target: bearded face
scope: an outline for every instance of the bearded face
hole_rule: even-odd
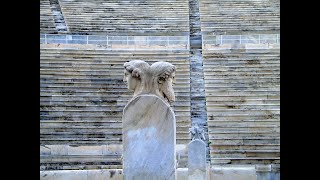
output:
[[[153,94],[161,98],[167,102],[169,102],[165,104],[171,105],[175,100],[175,96],[174,91],[173,84],[175,84],[175,73],[176,69],[175,66],[170,63],[162,61],[156,62],[150,65],[144,61],[138,60],[134,60],[129,62],[124,63],[124,74],[123,81],[127,83],[127,88],[134,91],[133,97],[143,94]]]
[[[175,100],[175,96],[174,92],[173,85],[175,82],[175,73],[174,73],[165,81],[164,81],[160,84],[159,85],[159,89],[162,96],[170,103],[174,102]]]

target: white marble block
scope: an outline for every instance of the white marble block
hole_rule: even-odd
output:
[[[139,95],[129,102],[124,109],[122,121],[123,123],[123,164],[124,180],[130,180],[137,179],[142,180],[147,179],[172,180],[176,179],[176,163],[175,156],[176,134],[176,122],[174,113],[170,107],[161,99],[155,95]]]
[[[188,179],[191,180],[205,180],[207,179],[206,164],[206,145],[203,141],[199,139],[195,139],[190,142],[188,146]]]
[[[210,179],[217,180],[257,180],[257,178],[256,171],[254,166],[238,166],[240,167],[233,166],[229,167],[217,166],[213,166],[210,170]]]

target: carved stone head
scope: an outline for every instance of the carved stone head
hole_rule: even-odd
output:
[[[148,70],[149,72],[150,65],[144,61],[138,60],[134,60],[129,62],[124,63],[124,74],[123,81],[126,82],[127,82],[128,88],[129,90],[133,90],[134,92],[134,96],[135,96],[142,93],[145,85],[146,84],[146,80],[148,75]]]
[[[156,62],[151,65],[152,76],[154,85],[156,90],[155,93],[159,96],[163,98],[168,102],[171,103],[175,101],[175,96],[173,86],[174,83],[175,85],[175,75],[176,67],[170,63],[166,62]]]
[[[161,98],[170,104],[175,101],[175,96],[173,86],[175,82],[175,75],[176,67],[170,63],[162,61],[154,63],[150,66],[149,64],[144,61],[138,60],[134,60],[129,62],[124,63],[124,76],[123,81],[127,82],[129,89],[134,91],[133,97],[142,94],[154,94]]]
[[[198,139],[201,140],[205,141],[206,140],[204,134],[204,130],[203,128],[198,126],[198,124],[193,125],[190,129],[189,127],[189,130],[190,134],[191,132],[191,136],[192,140]]]

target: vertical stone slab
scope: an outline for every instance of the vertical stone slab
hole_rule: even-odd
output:
[[[188,169],[186,168],[177,168],[177,169],[176,173],[177,177],[176,179],[179,180],[188,180]]]
[[[267,165],[256,165],[255,167],[257,176],[257,180],[280,180],[280,165],[278,164],[271,164]]]
[[[131,180],[135,179],[144,180],[176,180],[176,163],[175,156],[176,134],[176,126],[175,117],[173,111],[165,102],[155,95],[140,95],[135,98],[126,105],[123,112],[123,116],[122,120],[123,124],[123,170],[124,180]]]
[[[203,141],[199,139],[195,139],[190,142],[188,146],[188,179],[191,180],[205,180],[207,179],[206,164],[206,145]]]

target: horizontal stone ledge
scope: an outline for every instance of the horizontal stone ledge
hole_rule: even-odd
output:
[[[253,57],[249,55],[245,56],[245,54],[242,55],[242,57],[235,58],[227,55],[222,57],[217,53],[210,54],[208,53],[209,54],[204,54],[204,60],[203,65],[207,67],[223,67],[238,68],[257,67],[261,67],[265,68],[270,67],[280,67],[280,57],[277,56],[278,53],[275,53],[273,57],[271,57],[266,54],[255,55],[259,57]],[[228,59],[228,61],[224,60]]]
[[[232,44],[227,44],[228,46],[224,48],[219,47],[217,47],[221,49],[203,49],[202,51],[205,58],[208,54],[212,55],[220,53],[219,56],[216,56],[216,58],[227,58],[229,57],[233,59],[236,58],[233,56],[232,58],[232,55],[236,55],[241,56],[237,58],[246,57],[259,56],[267,58],[279,58],[280,56],[280,49],[276,48],[266,48],[268,49],[262,48],[250,48],[250,51],[242,51],[245,49],[231,49],[232,46],[233,48]],[[221,53],[224,53],[223,56]],[[275,59],[273,60],[277,60],[279,59]],[[216,45],[211,45],[214,46]]]
[[[121,74],[112,74],[98,73],[97,75],[96,71],[88,71],[87,74],[79,72],[75,72],[71,73],[66,71],[64,72],[51,72],[44,71],[40,72],[40,77],[43,76],[62,76],[60,75],[67,76],[77,76],[94,77],[107,77],[111,79],[116,79],[120,77],[123,77],[123,73]],[[180,78],[180,76],[188,77],[190,74],[190,72],[188,71],[186,71],[183,73],[176,74],[176,77],[179,78]]]
[[[222,143],[224,144],[220,143],[215,143],[217,144],[210,144],[210,148],[212,148],[214,150],[218,148],[226,148],[226,147],[230,148],[232,147],[234,149],[238,150],[238,148],[246,149],[247,148],[251,148],[249,149],[255,148],[259,148],[272,149],[270,148],[274,149],[278,149],[280,146],[279,142],[278,144],[274,143],[276,144],[257,144],[259,143],[253,144],[228,144]]]
[[[210,140],[278,140],[281,138],[279,137],[257,137],[253,135],[251,136],[253,137],[247,137],[249,136],[243,137],[221,137],[217,138],[216,135],[212,135],[214,136],[210,136]]]
[[[280,126],[280,124],[267,124],[269,125],[258,124],[254,123],[253,125],[247,123],[245,124],[239,125],[238,123],[236,124],[230,124],[232,123],[221,125],[222,124],[209,123],[208,127],[209,125],[212,128],[227,128],[225,129],[232,128],[279,128]],[[212,122],[214,121],[209,121]]]
[[[276,158],[280,156],[280,153],[211,153],[210,156],[211,160],[215,161],[213,160],[216,158],[225,157],[224,161],[225,160],[229,158],[229,160],[234,162],[237,161],[258,161],[263,162],[263,160],[268,160],[266,161],[275,160],[281,160]],[[258,163],[246,163],[249,164],[260,164]],[[256,158],[257,159],[252,159],[252,157]],[[247,164],[245,163],[244,163],[242,164]],[[230,159],[231,158],[233,159]]]
[[[72,111],[40,111],[40,116],[49,118],[54,117],[59,118],[63,116],[66,117],[70,117],[70,115],[72,119],[78,119],[89,114],[91,115],[104,116],[105,116],[106,119],[109,115],[116,115],[116,114],[120,116],[122,115],[122,111],[109,111],[105,110],[107,111],[96,112],[92,112],[88,111],[86,112]],[[190,117],[190,111],[188,110],[184,111],[180,111],[174,110],[175,116],[177,117],[179,116]],[[65,114],[65,113],[69,113],[70,114]]]
[[[109,139],[103,138],[70,138],[66,137],[62,138],[52,138],[54,139],[48,138],[40,138],[40,141],[45,142],[49,144],[49,142],[52,142],[52,144],[71,144],[69,145],[78,144],[98,144],[96,145],[103,144],[107,144],[109,141],[109,144],[115,144],[115,142],[122,142],[122,137],[119,135],[121,137],[117,138],[107,138]]]
[[[40,179],[47,180],[53,180],[53,179],[57,180],[69,178],[75,178],[79,180],[98,180],[103,179],[118,180],[123,179],[123,174],[122,169],[102,169],[100,170],[94,169],[92,170],[58,170],[40,171]],[[257,167],[254,165],[225,165],[221,166],[217,165],[213,165],[207,168],[208,180],[221,179],[234,179],[257,180],[257,172],[263,167]],[[188,178],[188,168],[176,168],[177,176],[177,180],[183,180]],[[272,165],[265,165],[266,169]]]
[[[114,72],[123,72],[123,70],[124,68],[120,66],[118,67],[109,67],[101,65],[96,65],[101,67],[96,67],[92,65],[88,66],[84,66],[75,62],[72,63],[76,66],[78,67],[72,67],[72,65],[63,65],[65,66],[59,65],[52,65],[52,64],[44,66],[44,64],[40,64],[40,69],[50,68],[51,69],[57,71],[57,72],[61,70],[68,71],[72,71],[76,70],[78,72],[88,70],[94,72],[100,71],[109,72],[113,71]],[[179,65],[175,63],[174,64],[177,68],[176,73],[178,73],[181,71],[188,71],[189,69],[188,64],[185,65],[188,67],[179,67]],[[85,80],[89,80],[87,79],[82,79]],[[47,69],[45,70],[50,70],[48,69]],[[101,80],[100,80],[98,81],[103,81]]]
[[[256,171],[259,172],[269,172],[273,169],[271,169],[271,164],[267,165],[255,165]]]
[[[119,50],[97,49],[82,49],[46,48],[42,47],[40,50],[40,62],[45,64],[49,60],[56,59],[52,64],[65,63],[76,62],[80,64],[89,62],[94,64],[100,62],[106,64],[113,64],[116,66],[123,64],[126,61],[128,61],[133,58],[138,59],[144,59],[149,63],[158,61],[163,60],[170,62],[175,62],[182,65],[182,62],[188,63],[187,59],[189,58],[189,51],[185,50],[161,51],[153,50],[155,51],[125,51]],[[59,53],[63,56],[56,57],[56,53]],[[86,47],[86,45],[81,45],[82,48]],[[264,58],[269,57],[267,56],[263,56]],[[153,56],[152,60],[149,59]],[[81,50],[82,54],[79,54]]]
[[[120,105],[122,106],[116,105],[112,106],[112,105],[107,106],[105,105],[91,107],[89,106],[65,105],[58,106],[56,105],[48,105],[40,104],[40,112],[76,112],[80,111],[87,112],[99,112],[103,111],[104,112],[108,112],[110,111],[115,112],[122,111],[126,104]],[[179,112],[189,112],[189,109],[190,105],[186,105],[179,106],[179,101],[176,103],[174,103],[178,105],[172,105],[172,108],[174,108],[174,111]]]
[[[76,76],[76,73],[87,73],[96,74],[115,77],[117,76],[119,77],[123,77],[123,68],[115,69],[113,69],[114,74],[110,74],[109,75],[110,71],[106,69],[100,68],[100,70],[95,70],[87,68],[88,69],[82,69],[74,67],[74,68],[69,67],[61,68],[53,68],[45,69],[49,67],[45,67],[40,69],[41,73],[47,72],[48,73],[64,73],[68,72],[69,73],[74,73]],[[179,75],[185,74],[190,71],[188,70],[190,69],[183,69],[185,70],[179,69],[178,68],[176,72],[178,76]],[[116,79],[121,80],[123,79],[118,79],[118,78]],[[214,72],[212,71],[211,71],[209,72]],[[87,75],[89,74],[85,74]]]
[[[67,165],[69,164],[64,164],[60,165],[59,163],[47,163],[45,164],[41,164],[40,167],[40,171],[44,171],[59,170],[81,170],[85,169],[90,170],[109,169],[122,169],[122,165],[106,165],[96,164],[98,165],[85,164],[81,165],[77,164]]]
[[[225,158],[211,158],[211,160],[280,160],[280,157],[227,157]]]
[[[275,123],[280,122],[280,119],[279,119],[273,118],[275,119],[242,119],[234,120],[236,119],[230,120],[222,120],[224,119],[218,120],[219,119],[215,120],[208,120],[208,123],[259,123],[264,122],[268,123],[268,122],[272,123],[277,122]]]
[[[102,65],[106,68],[119,69],[123,69],[123,63],[126,61],[117,62],[119,61],[113,61],[109,59],[113,57],[109,57],[108,60],[106,60],[89,58],[85,59],[81,58],[77,59],[65,57],[61,59],[55,59],[54,63],[53,61],[52,63],[52,58],[48,57],[46,57],[42,54],[40,61],[40,67],[69,67],[67,66],[71,67],[73,66],[75,62],[77,66],[82,68],[86,67],[89,68],[97,66],[101,68]],[[186,59],[189,57],[171,57],[168,55],[165,59],[166,59],[166,61],[174,64],[180,68],[184,68],[189,67],[188,61]],[[158,60],[162,61],[162,59],[158,57]],[[150,63],[152,63],[153,62],[146,60]],[[94,62],[91,61],[93,60]]]
[[[210,153],[214,154],[219,153],[225,153],[223,154],[230,153],[279,153],[280,151],[280,149],[266,150],[258,150],[252,149],[254,150],[247,149],[249,150],[210,150]]]
[[[60,44],[59,46],[56,44],[40,44],[40,48],[41,56],[56,57],[55,53],[59,53],[62,55],[69,55],[76,54],[78,58],[85,58],[96,57],[106,62],[110,61],[102,57],[110,56],[111,60],[115,62],[122,62],[126,60],[118,57],[129,58],[129,57],[133,58],[132,54],[144,58],[148,58],[148,56],[153,56],[158,58],[155,59],[163,58],[166,56],[180,58],[183,57],[188,57],[190,51],[186,50],[170,50],[164,51],[155,49],[154,51],[142,50],[136,51],[114,50],[105,49],[101,49],[101,47],[97,45],[93,46],[94,45],[84,45],[86,44],[76,45],[76,44],[70,47],[79,47],[77,48],[68,48],[68,44]],[[73,57],[64,57],[67,59],[73,59]],[[169,58],[169,60],[176,60],[173,58],[173,59]]]
[[[93,145],[89,146],[77,145],[40,145],[40,155],[57,155],[76,156],[86,156],[99,155],[103,155],[110,156],[115,155],[117,156],[123,152],[123,145],[121,144],[110,144],[108,145]],[[187,145],[183,144],[177,144],[176,147],[176,151],[179,152],[185,151]]]
[[[180,31],[187,31],[189,26],[188,20],[186,16],[185,17],[186,13],[177,11],[176,14],[166,13],[167,15],[171,15],[173,16],[179,14],[176,19],[169,19],[165,22],[162,20],[153,20],[154,23],[148,22],[149,19],[145,18],[136,19],[136,21],[127,19],[127,17],[115,18],[113,22],[110,18],[101,18],[97,20],[92,20],[88,21],[83,18],[68,19],[68,28],[75,30],[100,30],[101,32],[110,30],[121,31],[140,30],[138,29],[140,26],[141,30],[147,30],[151,31],[153,30],[157,33],[170,30],[179,32]],[[107,13],[102,15],[108,15]],[[99,29],[102,27],[104,29]],[[180,33],[176,35],[181,35]],[[268,21],[271,22],[271,20]]]
[[[120,169],[111,169],[107,170],[67,170],[47,171],[40,171],[40,179],[47,180],[61,180],[71,178],[69,179],[86,180],[95,180],[104,179],[107,177],[111,180],[118,180],[123,178],[122,170]]]
[[[147,21],[147,19],[141,18],[142,21],[138,22],[128,22],[124,21],[119,24],[119,20],[127,20],[126,18],[118,19],[114,20],[118,22],[111,22],[106,19],[95,20],[91,20],[88,22],[78,18],[78,19],[73,20],[75,21],[79,20],[83,22],[70,22],[70,18],[69,21],[68,26],[74,26],[78,25],[78,27],[71,27],[77,30],[88,30],[93,28],[98,27],[104,26],[104,29],[100,31],[113,30],[120,31],[118,28],[126,28],[126,29],[121,31],[134,30],[138,30],[137,28],[141,27],[141,30],[154,30],[156,34],[157,33],[159,32],[168,30],[185,31],[190,28],[189,27],[189,26],[187,18],[183,17],[182,18],[178,18],[175,20],[170,20],[166,22],[163,22],[154,20],[153,24],[144,21]],[[152,28],[152,26],[157,26],[157,28]],[[95,26],[92,26],[93,23],[95,23]],[[87,24],[87,23],[91,23],[92,24]],[[269,22],[271,22],[270,19]]]
[[[208,140],[214,144],[210,146],[214,148],[213,149],[219,146],[236,146],[234,147],[241,146],[264,146],[264,145],[269,147],[270,146],[278,146],[279,141],[270,141],[272,142],[266,141],[258,140],[251,142],[248,140],[241,140],[235,141],[237,140],[221,141],[220,141]],[[241,142],[243,141],[248,141],[246,142]]]
[[[92,114],[94,115],[82,114],[76,114],[70,115],[72,114],[48,115],[50,114],[44,115],[46,114],[42,115],[40,114],[41,121],[52,120],[56,119],[59,120],[67,119],[72,120],[77,120],[82,119],[86,120],[91,118],[106,119],[115,117],[122,118],[122,113],[120,112],[117,113],[108,115],[109,114],[100,115]],[[182,122],[187,121],[190,119],[190,114],[175,114],[177,121],[178,119],[182,121]],[[225,117],[231,117],[229,116],[222,116]]]
[[[160,51],[169,51],[184,50],[188,51],[189,50],[187,44],[183,45],[175,46],[145,46],[147,47],[139,46],[140,47],[132,46],[114,46],[102,47],[104,46],[98,47],[81,47],[84,49],[93,49],[98,50],[99,48],[105,50],[125,50],[130,52],[131,51],[135,52],[136,51],[143,51],[141,50],[148,51],[146,50],[153,51],[155,50]],[[75,47],[69,46],[71,47],[66,47],[64,48],[75,49],[80,49],[79,47]],[[58,43],[56,43],[52,45],[58,45]]]
[[[48,128],[42,128],[40,132],[40,140],[62,140],[65,138],[74,138],[80,140],[85,140],[90,139],[94,140],[94,138],[99,138],[106,140],[111,140],[116,137],[121,136],[122,136],[122,128],[114,129],[105,129],[98,131],[92,132],[85,129],[90,129],[88,128],[84,128],[83,132],[75,132],[67,128],[62,127],[58,127],[56,128],[49,129],[52,131],[48,131]],[[191,127],[189,126],[187,127],[180,127],[176,129],[181,129],[185,131],[180,131],[176,133],[178,139],[185,138],[191,139],[188,131],[186,130]],[[54,129],[59,129],[58,133],[57,131],[56,133]],[[65,131],[61,131],[62,128]]]
[[[228,103],[230,104],[207,104],[207,111],[210,108],[215,109],[213,108],[220,109],[231,109],[229,108],[238,109],[254,109],[259,110],[257,109],[262,109],[266,108],[267,109],[271,109],[275,110],[280,109],[280,104],[277,103],[273,104],[256,104],[252,105],[242,104],[234,104]]]
[[[226,131],[224,130],[209,130],[209,133],[215,135],[216,138],[217,134],[221,134],[221,136],[224,135],[234,134],[241,135],[241,134],[246,135],[248,136],[253,134],[257,135],[268,134],[276,134],[280,135],[280,130],[278,131],[272,130],[272,129],[268,131],[263,130],[265,131],[259,130],[261,131],[246,131],[232,130]],[[209,128],[210,129],[210,125]]]
[[[233,51],[225,49],[226,50],[221,49],[223,50],[202,50],[203,57],[205,58],[204,60],[209,57],[210,58],[217,58],[217,61],[220,57],[220,60],[223,60],[223,58],[230,58],[230,60],[234,61],[251,60],[247,58],[254,58],[256,61],[257,57],[263,58],[261,59],[263,60],[279,60],[280,56],[280,50],[278,49],[267,49],[269,50],[263,49],[251,49],[249,52],[245,51]]]

